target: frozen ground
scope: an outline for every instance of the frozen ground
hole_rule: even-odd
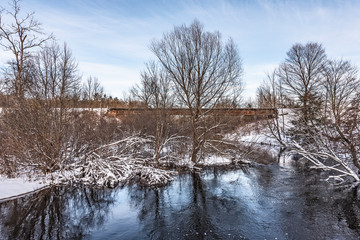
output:
[[[41,181],[31,181],[25,178],[20,177],[18,178],[7,178],[3,176],[0,176],[0,201],[11,198],[14,198],[22,195],[36,190],[41,189],[48,186],[48,183],[45,183]]]

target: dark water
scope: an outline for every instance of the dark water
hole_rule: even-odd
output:
[[[110,190],[102,190],[85,187],[58,187],[49,189],[18,199],[0,203],[0,239],[360,239],[360,198],[357,190],[337,190],[319,180],[318,173],[301,172],[291,165],[285,166],[259,166],[245,173],[240,170],[222,171],[213,169],[197,174],[185,174],[179,177],[169,186],[156,190],[132,186]]]

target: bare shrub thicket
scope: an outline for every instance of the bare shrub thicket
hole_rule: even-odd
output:
[[[43,105],[32,102],[28,103],[23,102],[21,109],[5,109],[2,118],[1,125],[1,136],[2,142],[0,151],[1,165],[5,166],[4,170],[6,174],[12,175],[25,169],[39,171],[45,174],[59,170],[65,169],[70,164],[74,163],[83,155],[101,145],[114,141],[118,123],[102,117],[92,112],[84,112],[68,111],[60,113],[61,111],[50,106]]]
[[[91,149],[107,143],[116,132],[116,125],[92,112],[84,112],[76,109],[79,92],[80,80],[77,68],[77,64],[69,49],[65,44],[61,47],[53,43],[45,47],[32,58],[33,63],[31,68],[33,83],[27,90],[25,98],[14,97],[8,107],[3,109],[0,123],[2,143],[0,148],[1,160],[7,174],[13,174],[19,171],[19,168],[29,168],[39,170],[43,173],[48,173],[63,169]]]

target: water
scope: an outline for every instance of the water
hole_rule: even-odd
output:
[[[319,173],[299,171],[291,164],[282,166],[274,165],[253,167],[247,174],[239,170],[226,171],[213,169],[198,173],[181,175],[169,186],[156,190],[140,187],[135,185],[113,190],[104,190],[85,187],[55,187],[18,199],[0,203],[0,239],[360,239],[360,201],[357,190],[336,189],[319,180]]]

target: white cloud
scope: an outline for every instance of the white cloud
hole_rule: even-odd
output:
[[[306,3],[294,1],[205,1],[188,0],[179,2],[155,1],[138,3],[130,1],[87,1],[81,0],[65,1],[65,5],[58,2],[44,2],[40,0],[29,0],[23,2],[25,11],[36,10],[36,16],[44,25],[44,29],[55,34],[60,41],[66,41],[80,64],[80,70],[86,76],[90,75],[98,76],[108,91],[115,95],[120,94],[139,79],[139,70],[143,68],[143,64],[153,56],[148,47],[151,40],[161,38],[163,32],[172,31],[172,26],[190,22],[197,17],[205,26],[206,30],[219,30],[225,38],[231,36],[238,45],[242,57],[244,61],[244,79],[246,83],[247,95],[255,95],[256,88],[265,77],[265,73],[270,71],[286,58],[286,53],[294,42],[305,43],[309,41],[317,41],[323,43],[329,57],[349,59],[360,67],[360,46],[358,38],[360,31],[360,2],[348,1],[311,1]],[[0,52],[0,60],[9,57]]]

